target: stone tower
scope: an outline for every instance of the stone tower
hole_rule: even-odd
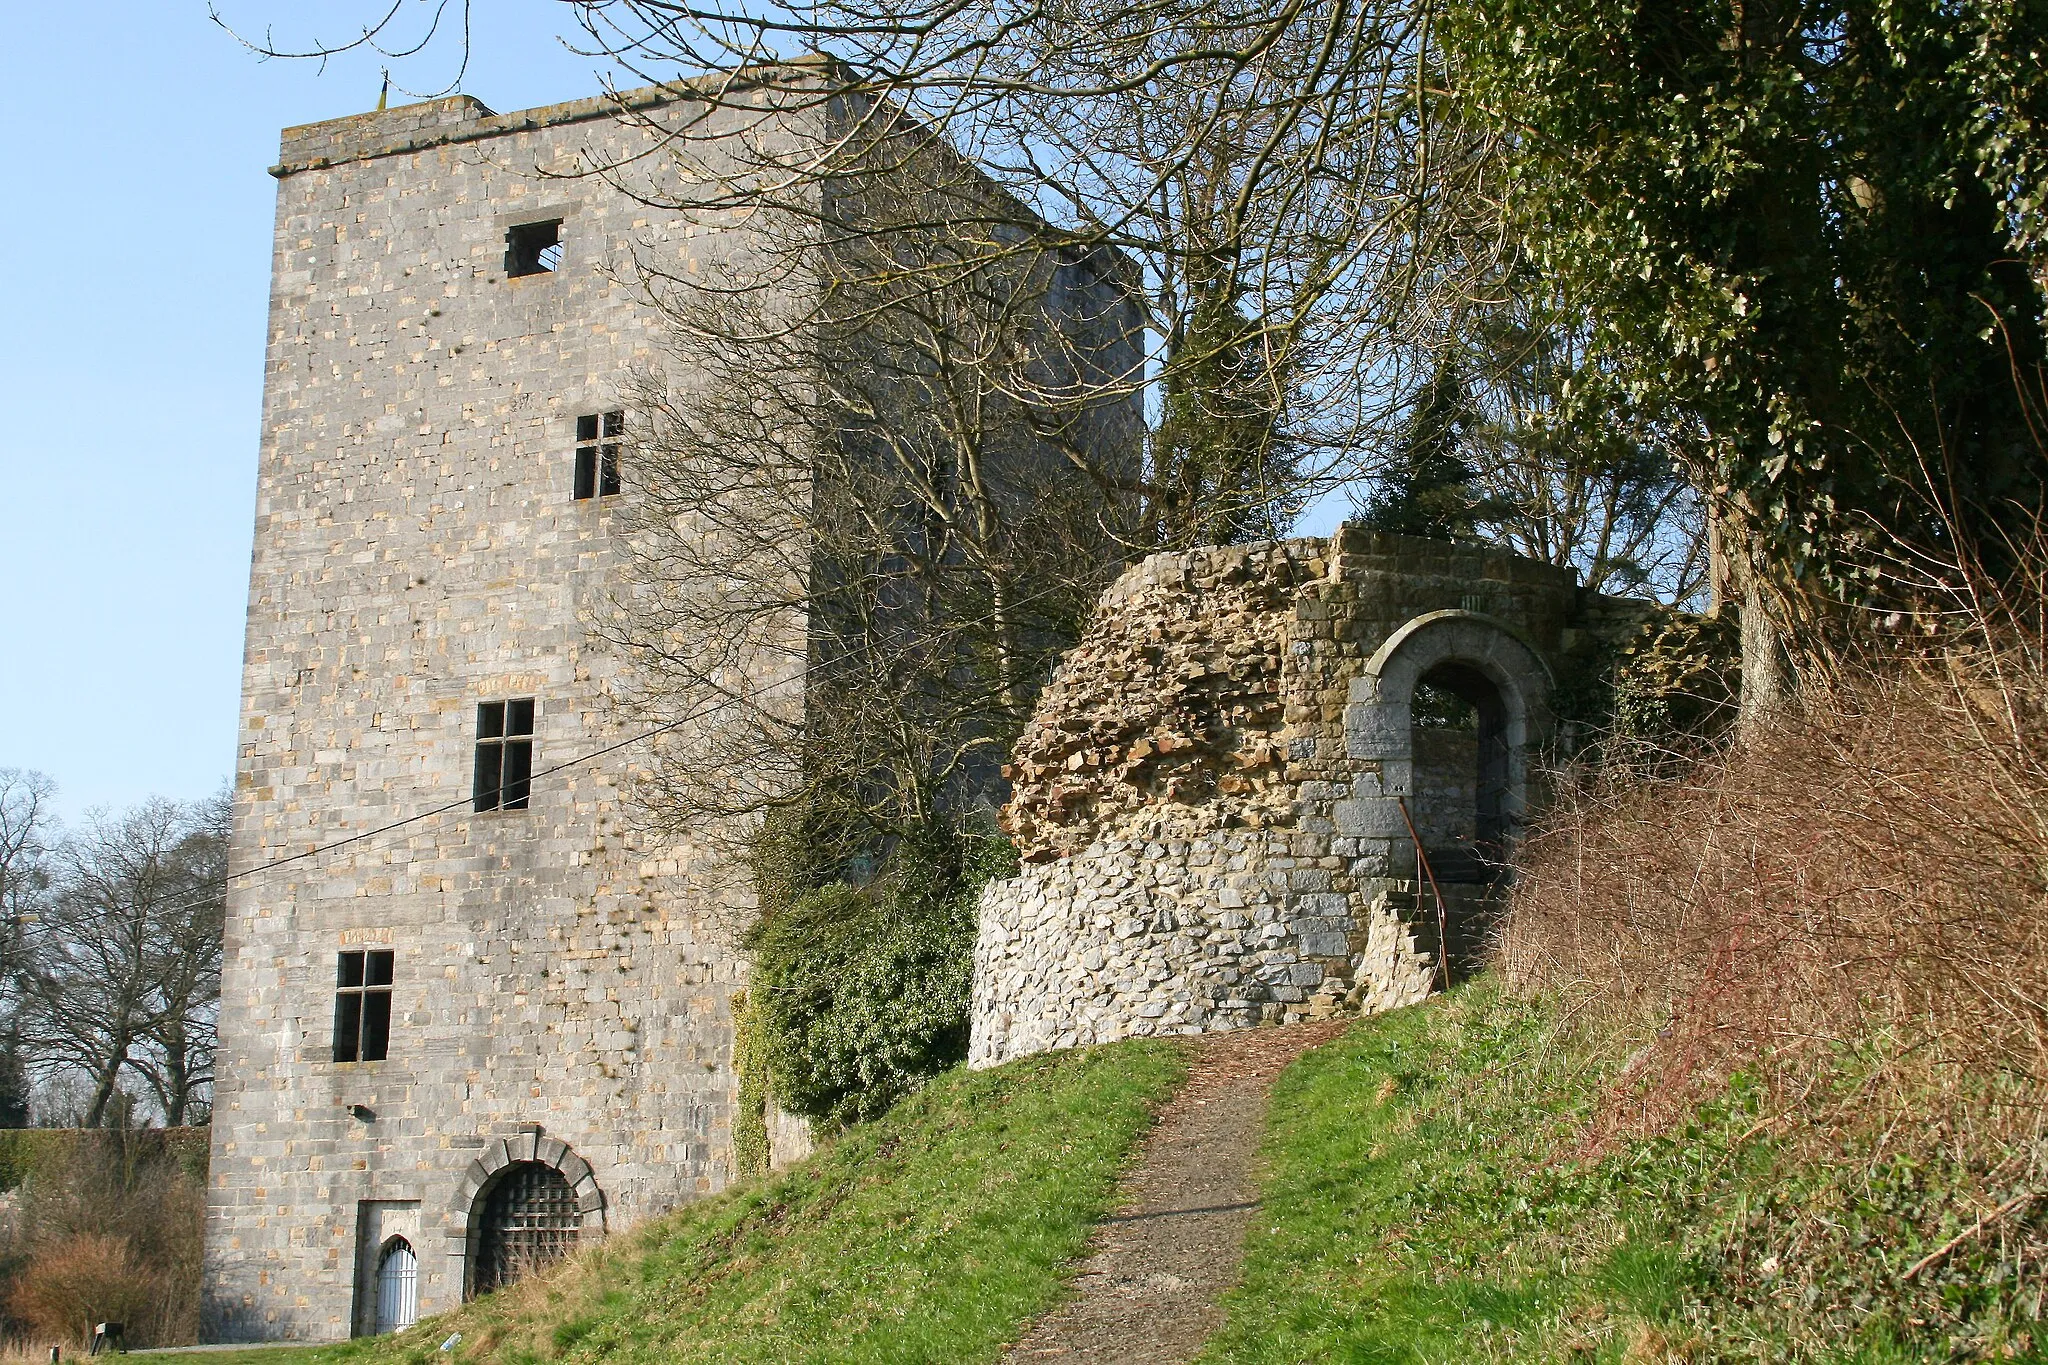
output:
[[[733,1098],[730,997],[745,971],[721,933],[739,895],[699,848],[642,848],[628,830],[621,790],[634,755],[606,702],[623,666],[583,625],[612,571],[618,437],[631,421],[621,384],[661,344],[661,319],[615,268],[641,251],[680,275],[746,242],[745,223],[712,224],[650,207],[589,166],[636,163],[675,119],[697,118],[696,156],[708,157],[704,107],[656,90],[500,115],[463,96],[287,130],[282,141],[246,655],[206,1246],[208,1340],[338,1339],[448,1308],[565,1243],[619,1228],[726,1183]]]

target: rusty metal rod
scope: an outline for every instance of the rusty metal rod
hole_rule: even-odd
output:
[[[1436,901],[1439,925],[1439,966],[1443,979],[1444,990],[1449,991],[1451,984],[1448,965],[1449,949],[1445,900],[1426,856],[1423,845],[1403,797],[1397,794],[1396,799],[1415,849],[1418,868],[1422,876],[1426,878]]]

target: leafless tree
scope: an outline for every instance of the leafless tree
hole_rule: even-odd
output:
[[[671,832],[712,843],[775,805],[802,810],[826,860],[856,856],[970,806],[987,790],[1046,670],[1116,566],[1131,535],[1142,478],[1142,419],[1121,377],[1138,361],[1140,321],[1114,253],[1071,246],[921,128],[901,123],[809,204],[750,215],[743,255],[699,263],[686,278],[641,271],[673,323],[665,362],[641,374],[630,396],[637,427],[626,463],[626,570],[601,627],[636,659],[630,702],[656,722],[702,716],[658,745],[646,803]]]
[[[32,920],[35,908],[49,884],[48,857],[55,783],[40,773],[9,768],[0,770],[0,993],[10,989],[22,963],[25,926]]]
[[[1110,6],[1056,0],[832,0],[819,4],[564,0],[563,25],[624,84],[661,84],[707,111],[688,121],[636,113],[667,146],[678,174],[659,184],[646,158],[585,168],[657,200],[676,198],[702,211],[828,212],[816,192],[860,166],[886,177],[906,120],[952,149],[1071,248],[1111,250],[1127,261],[1145,329],[1141,362],[1108,380],[1142,401],[1152,425],[1132,549],[1283,533],[1304,496],[1356,474],[1368,441],[1405,399],[1399,375],[1438,331],[1464,271],[1495,254],[1484,215],[1487,138],[1451,117],[1427,5],[1405,0],[1293,0],[1263,8],[1162,0]],[[457,48],[468,29],[468,0],[365,12],[360,33],[340,42],[250,36],[265,53],[321,55],[364,46],[417,65],[436,42]],[[835,125],[804,146],[763,138],[757,158],[735,152],[730,115],[759,117],[761,72],[803,71],[776,95],[777,109]],[[984,257],[1034,253],[1043,243],[982,234]]]
[[[1575,569],[1584,586],[1605,593],[1646,595],[1669,605],[1698,609],[1707,605],[1709,564],[1704,503],[1687,467],[1699,433],[1670,427],[1647,416],[1592,351],[1589,320],[1563,300],[1545,297],[1532,278],[1495,291],[1496,299],[1469,305],[1449,349],[1451,373],[1464,383],[1468,411],[1458,448],[1472,471],[1476,534],[1532,559]]]
[[[29,934],[46,899],[51,880],[50,847],[54,832],[52,805],[56,785],[41,773],[0,768],[0,1126],[19,1127],[31,1117],[23,1043],[24,970],[28,962]]]
[[[28,959],[25,1035],[32,1064],[46,1073],[74,1073],[91,1086],[77,1119],[88,1128],[124,1121],[133,1104],[121,1082],[131,1073],[144,1081],[167,1123],[185,1123],[200,1112],[202,1091],[210,1083],[212,1020],[218,998],[225,883],[226,798],[191,806],[156,798],[116,818],[98,812],[53,851],[53,876]]]
[[[1531,559],[1575,569],[1585,587],[1604,593],[1648,597],[1668,605],[1696,611],[1708,606],[1708,545],[1703,502],[1656,433],[1632,426],[1622,412],[1605,421],[1576,417],[1551,406],[1555,394],[1507,389],[1488,396],[1495,400],[1474,437],[1480,501],[1479,528],[1486,539]]]
[[[817,4],[564,0],[564,25],[627,86],[663,86],[667,102],[618,101],[653,149],[578,165],[647,205],[713,228],[745,223],[726,256],[679,275],[652,248],[619,270],[669,317],[669,352],[635,382],[628,569],[601,626],[639,663],[625,703],[665,734],[645,792],[669,831],[713,842],[773,805],[831,794],[853,824],[885,838],[981,791],[1043,672],[1115,562],[1163,546],[1284,535],[1303,499],[1371,467],[1478,280],[1501,274],[1490,135],[1455,118],[1424,2],[1300,0],[1244,8],[1187,0],[824,0]],[[316,55],[362,46],[415,63],[441,36],[467,33],[468,0],[366,12],[360,34],[341,42],[252,40],[264,52]],[[1120,413],[1142,419],[1142,436],[1105,439]]]
[[[637,379],[628,484],[629,566],[602,626],[636,661],[625,702],[652,723],[675,724],[657,747],[646,805],[671,832],[714,842],[773,805],[832,809],[850,847],[891,839],[985,793],[1039,682],[1120,560],[1163,546],[1283,535],[1303,497],[1349,472],[1361,432],[1385,416],[1402,355],[1427,341],[1437,262],[1484,257],[1463,210],[1482,149],[1435,117],[1428,11],[1403,1],[1292,0],[1267,10],[1159,0],[1112,8],[1055,0],[839,0],[789,8],[590,0],[564,12],[629,83],[666,86],[666,103],[619,102],[656,150],[578,166],[648,205],[710,228],[729,254],[677,275],[652,248],[620,270],[668,315],[670,352]],[[431,39],[396,8],[346,43],[402,56]],[[434,7],[439,32],[464,32],[465,5]]]
[[[146,1046],[130,1064],[145,1077],[167,1125],[203,1122],[210,1114],[210,1097],[223,952],[227,858],[233,801],[224,790],[187,808],[188,828],[178,847],[178,868],[190,890],[157,918],[151,977],[154,1012]]]

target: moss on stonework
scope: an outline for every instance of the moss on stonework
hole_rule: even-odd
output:
[[[767,1062],[762,1042],[764,1035],[762,1018],[751,993],[741,992],[733,998],[734,1024],[733,1062],[738,1086],[732,1132],[734,1175],[740,1177],[763,1175],[769,1170],[772,1156],[767,1125],[769,1094]]]

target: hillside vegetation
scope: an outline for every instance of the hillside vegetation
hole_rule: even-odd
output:
[[[1320,1361],[1665,1362],[1824,1360],[1873,1362],[2037,1358],[2038,1240],[1967,1235],[1985,1205],[1979,1170],[1926,1148],[1888,1145],[1882,1128],[1841,1136],[1772,1124],[1779,1106],[1770,1088],[1746,1074],[1666,1131],[1591,1148],[1586,1140],[1613,1097],[1624,1063],[1554,1011],[1507,998],[1492,980],[1372,1022],[1294,1065],[1276,1090],[1263,1208],[1248,1241],[1245,1279],[1203,1365]],[[1839,1099],[1858,1094],[1872,1072],[1852,1064],[1831,1087]],[[1961,1243],[1908,1282],[1903,1272],[1962,1234]]]
[[[2040,650],[1991,646],[2038,633],[1984,631],[1983,646],[1837,674],[1793,710],[1706,762],[1623,765],[1568,786],[1525,854],[1493,975],[1453,997],[1363,1025],[1283,1076],[1272,1109],[1266,1202],[1228,1322],[1207,1361],[1935,1361],[2048,1358],[2040,1320],[2048,1285],[2048,1145],[2042,1137],[2048,1078],[2048,763]]]
[[[2048,1062],[2048,768],[2036,656],[1984,649],[1838,677],[1805,706],[1708,761],[1612,767],[1568,786],[1528,846],[1493,971],[1448,997],[1358,1024],[1283,1073],[1270,1110],[1260,1211],[1208,1365],[1346,1361],[1906,1361],[2048,1359],[2040,1318],[2048,1290],[2048,1144],[2042,1133]],[[1156,1110],[1185,1072],[1182,1044],[1135,1042],[942,1076],[871,1123],[855,1124],[803,1167],[694,1206],[507,1292],[387,1340],[299,1357],[427,1363],[455,1331],[459,1361],[986,1361],[1055,1300]]]
[[[1084,1249],[1094,1221],[1109,1211],[1123,1165],[1186,1069],[1183,1049],[1171,1043],[1139,1041],[1037,1058],[990,1072],[953,1071],[897,1105],[882,1119],[852,1127],[802,1166],[699,1203],[575,1256],[558,1268],[391,1337],[278,1356],[300,1362],[485,1362],[569,1361],[946,1363],[991,1360],[1022,1322],[1059,1298],[1062,1272]],[[449,1354],[438,1346],[456,1332],[462,1339]],[[249,1363],[251,1356],[222,1353],[219,1360]]]

